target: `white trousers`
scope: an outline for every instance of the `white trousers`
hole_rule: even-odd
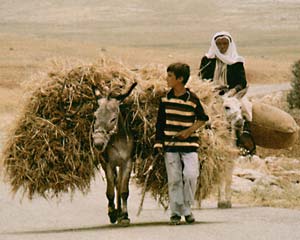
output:
[[[194,197],[196,189],[197,179],[199,175],[199,166],[198,153],[196,152],[182,153],[184,152],[165,152],[165,162],[168,178],[168,186],[171,216],[175,215],[184,216],[191,214],[191,206],[194,202]]]

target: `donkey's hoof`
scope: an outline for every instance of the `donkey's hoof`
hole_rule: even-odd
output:
[[[126,218],[122,219],[120,219],[118,220],[118,224],[121,226],[126,227],[130,225],[130,219],[128,218],[124,219]]]
[[[118,224],[125,227],[129,226],[130,222],[130,219],[128,217],[128,213],[124,213],[120,214],[120,215],[118,219]]]
[[[220,201],[222,202],[218,202],[218,208],[223,209],[232,208],[232,205],[230,201]]]
[[[118,214],[116,210],[112,210],[108,212],[108,215],[110,219],[110,221],[112,224],[116,223],[116,222],[118,218]]]

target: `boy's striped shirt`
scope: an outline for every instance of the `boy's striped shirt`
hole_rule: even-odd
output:
[[[165,151],[172,152],[191,152],[196,151],[199,146],[198,141],[199,137],[197,133],[193,133],[190,137],[184,140],[181,140],[175,137],[180,131],[186,129],[190,127],[194,124],[196,120],[204,121],[208,121],[208,116],[204,112],[203,108],[198,98],[195,94],[191,92],[187,89],[186,93],[179,97],[175,97],[172,89],[167,95],[168,96],[162,98],[160,103],[156,127],[156,143],[154,147],[163,146]]]

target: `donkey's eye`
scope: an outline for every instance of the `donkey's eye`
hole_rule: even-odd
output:
[[[111,122],[115,122],[117,119],[118,118],[113,118],[109,121]]]

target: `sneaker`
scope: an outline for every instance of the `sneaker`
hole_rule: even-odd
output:
[[[193,214],[191,214],[186,216],[185,215],[185,219],[186,223],[190,224],[195,222],[195,218],[194,218]]]
[[[179,225],[180,224],[181,216],[176,215],[172,215],[174,216],[171,216],[170,220],[170,224],[173,225]]]

